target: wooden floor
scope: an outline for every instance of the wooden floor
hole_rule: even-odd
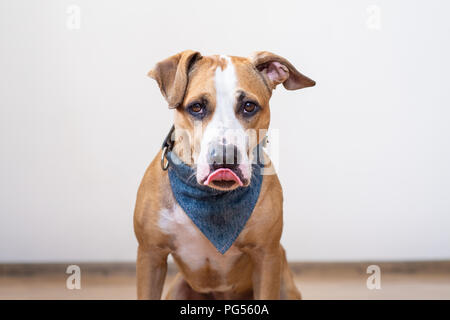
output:
[[[418,270],[405,268],[392,268],[381,274],[381,289],[369,290],[366,285],[366,281],[369,275],[359,269],[348,267],[334,268],[330,267],[325,269],[310,267],[304,272],[294,269],[296,276],[296,282],[302,293],[304,299],[450,299],[450,270],[424,268]],[[133,272],[103,272],[82,271],[81,290],[68,290],[65,285],[68,275],[63,272],[32,272],[28,274],[21,272],[6,272],[0,273],[0,299],[136,299],[135,277]],[[166,284],[170,282],[174,272],[170,272]]]

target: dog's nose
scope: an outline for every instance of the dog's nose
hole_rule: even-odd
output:
[[[228,168],[232,169],[237,167],[240,163],[241,156],[236,145],[223,143],[224,144],[218,144],[213,146],[210,150],[208,158],[208,162],[213,169],[214,170],[221,168]]]

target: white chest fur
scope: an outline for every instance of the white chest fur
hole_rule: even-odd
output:
[[[175,254],[181,258],[186,265],[193,271],[199,270],[209,264],[209,267],[224,276],[230,271],[237,258],[243,253],[233,245],[223,256],[195,225],[178,204],[175,204],[172,209],[162,209],[160,213],[159,223],[159,227],[166,233],[174,236]],[[222,289],[226,291],[226,288],[212,288],[218,290]]]

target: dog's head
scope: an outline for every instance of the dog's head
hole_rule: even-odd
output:
[[[268,52],[257,52],[249,58],[230,56],[201,56],[199,52],[187,50],[170,57],[160,62],[149,72],[149,76],[156,80],[163,95],[171,108],[175,109],[175,144],[174,151],[182,160],[196,169],[197,183],[221,190],[231,190],[240,186],[248,186],[252,176],[253,150],[264,137],[261,133],[268,129],[270,119],[269,100],[273,91],[279,83],[289,90],[295,90],[316,85],[314,81],[303,75],[286,59]]]

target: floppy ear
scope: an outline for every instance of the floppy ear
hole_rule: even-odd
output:
[[[200,53],[192,50],[186,50],[170,57],[156,64],[156,65],[153,69],[149,71],[148,76],[156,80],[160,88],[162,94],[168,102],[170,108],[177,108],[182,103],[188,83],[188,73],[194,62],[201,58]]]
[[[289,61],[282,57],[266,51],[260,51],[255,53],[254,53],[250,59],[258,71],[262,73],[271,89],[275,89],[278,84],[282,83],[285,88],[289,90],[295,90],[307,87],[315,86],[315,81],[305,76],[298,71]]]

